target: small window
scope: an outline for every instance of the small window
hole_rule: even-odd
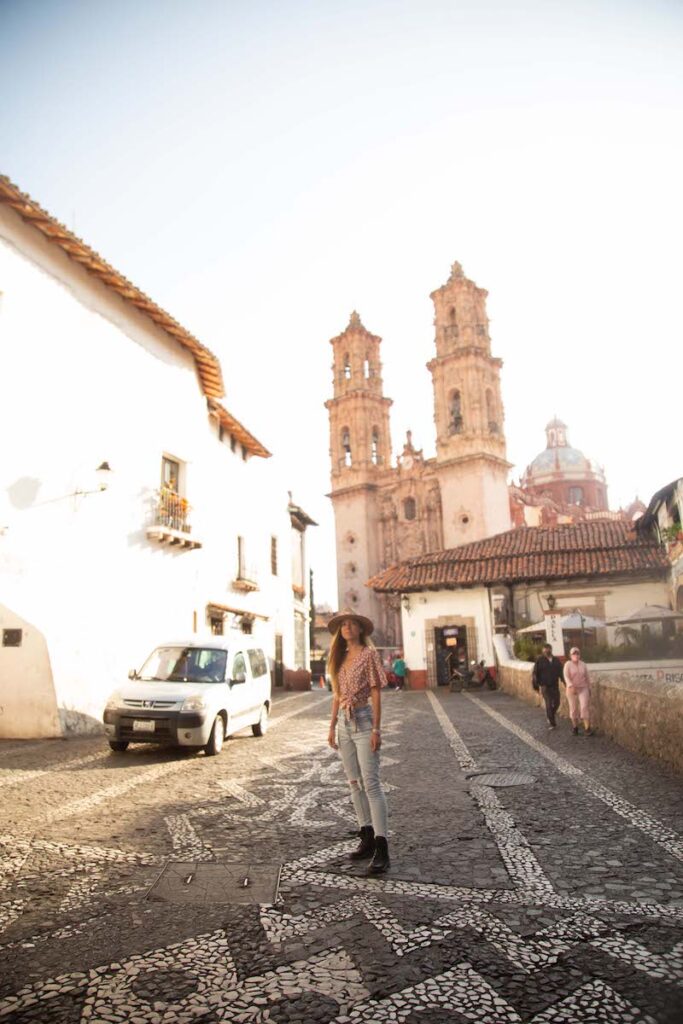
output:
[[[456,434],[462,432],[463,428],[462,403],[460,391],[456,389],[451,394],[449,398],[448,409],[449,416],[448,431],[450,435]]]
[[[162,464],[161,481],[162,487],[176,494],[179,494],[180,470],[180,466],[179,462],[168,457],[163,456],[162,459]]]
[[[499,429],[498,423],[495,410],[495,404],[492,391],[487,388],[485,396],[489,432],[493,434],[498,433]]]
[[[210,624],[210,630],[213,635],[223,635],[224,629],[224,619],[222,615],[220,616],[212,615],[209,620]]]
[[[270,550],[271,570],[272,575],[277,576],[278,574],[278,556],[277,537],[273,536],[271,538]]]
[[[348,353],[344,355],[344,366],[343,371],[344,375],[344,379],[349,380],[351,377],[351,372],[350,359]]]
[[[243,653],[239,652],[234,656],[231,679],[235,679],[238,675],[242,675],[246,680],[247,674],[246,661]]]
[[[22,647],[23,633],[22,629],[3,629],[2,636],[2,647]]]
[[[268,670],[266,660],[262,650],[255,649],[257,650],[249,650],[248,655],[251,667],[252,677],[257,678],[266,675]]]
[[[579,486],[573,486],[569,488],[569,504],[582,505],[584,501],[584,495],[583,488]]]
[[[363,373],[365,380],[369,379],[370,375],[370,366],[369,357],[366,355],[363,366]]]
[[[451,325],[455,325],[457,323],[456,310],[454,306],[451,306],[449,313],[449,317]]]
[[[379,432],[376,427],[372,429],[371,450],[371,461],[373,465],[379,465]]]
[[[404,510],[404,518],[407,520],[414,520],[416,517],[416,503],[415,498],[409,497],[404,500],[403,506]]]
[[[342,431],[342,440],[343,462],[344,466],[352,466],[352,458],[350,436],[349,428],[344,428]]]

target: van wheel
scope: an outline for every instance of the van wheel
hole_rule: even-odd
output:
[[[222,751],[225,735],[225,727],[223,719],[221,715],[217,715],[208,741],[204,748],[206,755],[211,756],[217,755]]]
[[[252,731],[254,736],[261,737],[267,732],[268,726],[268,707],[264,704],[261,709],[261,710],[258,722],[252,725]]]
[[[111,750],[115,752],[123,752],[127,749],[129,745],[129,741],[108,740],[108,743]]]

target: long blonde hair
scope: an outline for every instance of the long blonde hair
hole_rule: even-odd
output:
[[[330,674],[332,685],[332,689],[335,696],[338,696],[338,675],[348,650],[348,646],[347,641],[343,638],[340,626],[333,635],[328,658],[328,670]],[[362,646],[373,647],[372,641],[366,636],[361,624],[359,623],[360,631],[359,638],[359,642]]]

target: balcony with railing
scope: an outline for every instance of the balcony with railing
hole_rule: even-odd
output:
[[[151,516],[151,521],[146,530],[147,537],[161,544],[173,545],[190,549],[199,548],[203,545],[197,538],[192,536],[192,529],[188,519],[191,508],[186,498],[167,488],[162,488],[155,496],[152,503]]]
[[[237,570],[235,577],[231,582],[232,589],[242,592],[250,592],[259,590],[259,574],[257,568],[244,565],[240,565]]]

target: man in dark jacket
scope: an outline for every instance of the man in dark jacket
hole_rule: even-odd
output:
[[[562,678],[562,666],[558,658],[552,655],[552,648],[550,644],[544,644],[541,656],[535,661],[532,677],[533,688],[541,693],[544,701],[549,730],[555,729],[556,725],[555,717],[560,704],[560,697],[559,682]]]

